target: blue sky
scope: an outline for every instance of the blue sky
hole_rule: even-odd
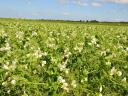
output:
[[[0,17],[4,17],[19,18],[25,18],[40,19],[44,18],[45,19],[56,19],[75,20],[90,20],[94,19],[102,21],[128,21],[128,0],[1,0],[0,3]]]

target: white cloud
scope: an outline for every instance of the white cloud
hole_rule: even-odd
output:
[[[71,3],[82,7],[89,6],[89,5],[95,7],[100,7],[104,4],[109,3],[115,3],[124,4],[128,4],[128,0],[89,0],[91,1],[87,0],[57,0],[62,4]]]
[[[105,1],[116,3],[124,4],[128,4],[128,0],[107,0]]]
[[[80,6],[88,6],[88,5],[85,1],[81,0],[74,0],[74,4],[76,4]]]
[[[91,5],[95,7],[101,7],[103,5],[100,3],[96,2],[92,2],[92,4]]]
[[[60,4],[66,4],[68,2],[69,4],[69,2],[73,4],[75,4],[81,6],[87,6],[88,5],[86,1],[84,0],[58,0]]]
[[[74,3],[80,6],[88,6],[88,3],[86,1],[82,0],[74,0]]]

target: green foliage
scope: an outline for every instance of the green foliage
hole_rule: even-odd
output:
[[[99,23],[97,24],[68,23],[50,22],[42,22],[29,20],[5,19],[1,19],[0,24],[0,89],[0,96],[127,96],[128,94],[128,58],[128,27],[121,25],[116,26],[115,24],[107,25]]]

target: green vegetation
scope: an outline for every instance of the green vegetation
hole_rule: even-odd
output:
[[[0,19],[0,96],[128,96],[128,34],[128,29],[127,24],[115,23],[91,23],[69,22],[63,22],[43,21],[29,20],[7,19]]]

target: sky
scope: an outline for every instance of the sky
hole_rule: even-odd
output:
[[[109,21],[128,21],[128,0],[0,0],[0,17],[11,18],[21,18],[40,19],[53,19],[73,20],[90,20]]]

